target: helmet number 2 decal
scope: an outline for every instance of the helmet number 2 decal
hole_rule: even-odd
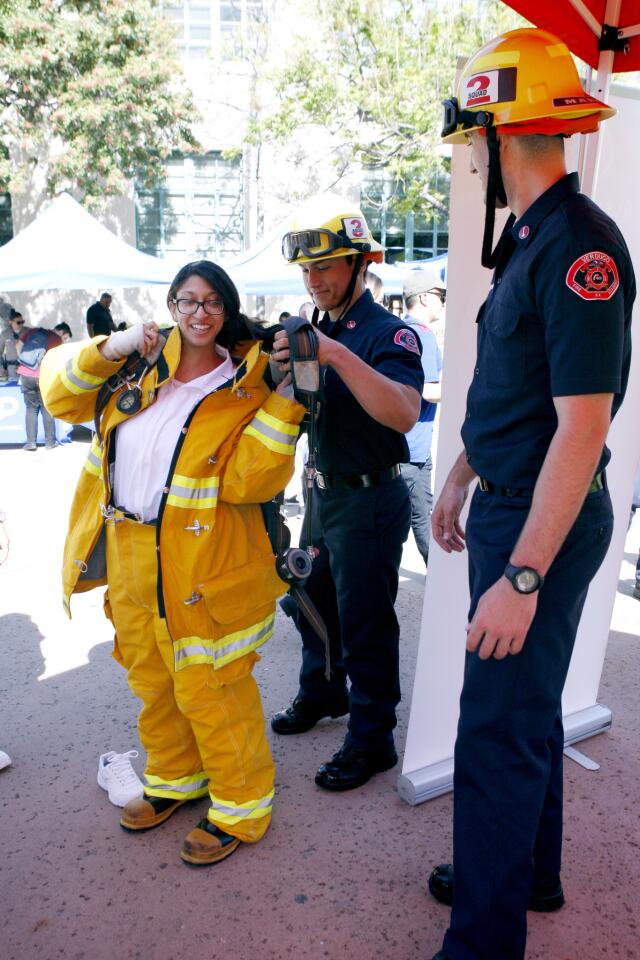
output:
[[[569,269],[566,278],[566,285],[584,300],[607,300],[613,297],[619,286],[619,277],[617,267],[612,257],[600,251],[591,251],[576,259]]]
[[[363,220],[358,217],[351,217],[343,219],[344,228],[348,238],[352,240],[362,240],[365,236],[367,231]]]
[[[473,74],[466,82],[461,91],[461,97],[464,101],[462,105],[464,109],[491,103],[508,102],[515,99],[516,83],[516,67],[507,67],[494,70],[489,70],[484,73]]]

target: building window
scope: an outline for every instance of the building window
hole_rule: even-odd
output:
[[[176,43],[185,60],[195,60],[209,57],[212,51],[217,51],[224,60],[239,55],[241,48],[240,30],[242,26],[259,19],[263,12],[264,0],[166,0],[162,5],[162,14],[174,25],[176,32]]]
[[[402,198],[402,191],[391,173],[383,170],[369,170],[364,173],[361,188],[361,206],[374,237],[384,246],[386,263],[427,259],[448,252],[448,214],[433,207],[427,215],[397,212],[397,200]],[[446,193],[448,206],[449,178],[447,173],[439,175],[433,187],[433,193]]]
[[[13,229],[12,210],[11,195],[8,193],[0,194],[0,246],[3,245],[13,239]]]
[[[241,252],[244,247],[244,209],[242,185],[242,166],[240,160],[226,160],[218,153],[210,153],[203,156],[176,158],[168,162],[165,183],[151,191],[136,187],[136,235],[138,248],[153,255],[186,261],[199,258],[224,259]]]

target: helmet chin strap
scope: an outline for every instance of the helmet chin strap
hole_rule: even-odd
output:
[[[489,126],[486,133],[489,157],[485,220],[481,260],[482,266],[493,269],[497,261],[500,242],[492,249],[495,221],[496,201],[499,200],[503,205],[507,205],[507,199],[500,166],[500,147],[495,127]],[[512,214],[509,226],[516,221]]]
[[[337,306],[342,305],[342,309],[339,315],[336,319],[341,320],[349,308],[351,300],[356,284],[359,270],[364,258],[362,254],[356,254],[350,280],[343,299]],[[317,326],[320,314],[318,307],[314,305],[314,309],[311,322],[313,326]],[[323,318],[328,316],[328,311],[325,311]]]

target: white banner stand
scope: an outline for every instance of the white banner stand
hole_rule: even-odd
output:
[[[448,555],[434,545],[430,552],[419,647],[406,746],[398,786],[400,797],[414,805],[452,789],[453,755],[462,680],[469,594],[465,553]],[[616,519],[610,550],[589,591],[563,696],[565,743],[570,744],[600,732],[611,725],[611,711],[596,701],[623,551],[636,466],[640,455],[640,432],[636,426],[640,407],[640,333],[637,306],[634,317],[634,355],[626,399],[612,426],[608,442],[613,460],[607,471]],[[472,375],[476,346],[475,316],[489,288],[490,272],[479,265],[484,211],[479,181],[469,173],[469,150],[454,146],[452,153],[452,192],[447,288],[447,317],[444,350],[443,389],[437,455],[436,496],[462,446],[459,431],[465,412],[466,394]],[[640,285],[640,217],[632,185],[637,181],[637,158],[640,151],[640,91],[617,87],[609,99],[620,112],[605,124],[595,201],[618,223],[628,243]],[[574,145],[577,160],[578,137]]]

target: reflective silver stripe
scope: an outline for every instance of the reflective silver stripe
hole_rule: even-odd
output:
[[[89,374],[86,375],[86,379],[84,379],[81,372],[76,373],[74,370],[74,360],[73,358],[67,362],[65,369],[65,373],[69,382],[79,390],[91,391],[95,390],[103,382],[103,378],[99,378]]]
[[[200,500],[210,498],[217,499],[218,489],[217,485],[212,487],[196,488],[185,487],[172,482],[170,489],[169,496],[176,496],[187,499]]]
[[[271,614],[258,630],[252,632],[236,631],[236,639],[220,647],[214,641],[208,642],[193,643],[183,647],[174,646],[175,665],[177,670],[181,663],[195,657],[204,658],[212,662],[225,658],[232,654],[257,645],[263,640],[268,638],[273,630],[275,617]],[[237,637],[237,633],[242,633],[241,637]]]
[[[187,794],[198,790],[202,790],[208,788],[208,779],[195,780],[188,783],[169,783],[152,782],[147,778],[145,778],[147,786],[151,789],[156,791],[161,790]],[[155,781],[157,778],[153,778]]]
[[[273,804],[273,793],[256,802],[250,808],[244,807],[228,806],[215,802],[212,798],[210,801],[210,809],[222,814],[241,819],[249,816],[257,810],[271,808]]]
[[[274,618],[269,618],[269,622],[265,624],[262,628],[251,635],[234,641],[216,650],[215,655],[215,659],[222,659],[232,653],[238,652],[248,646],[257,644],[272,632],[274,623]]]
[[[293,435],[279,430],[268,424],[260,417],[256,416],[248,426],[256,432],[275,442],[283,444],[286,446],[295,447],[297,436],[297,432]]]

